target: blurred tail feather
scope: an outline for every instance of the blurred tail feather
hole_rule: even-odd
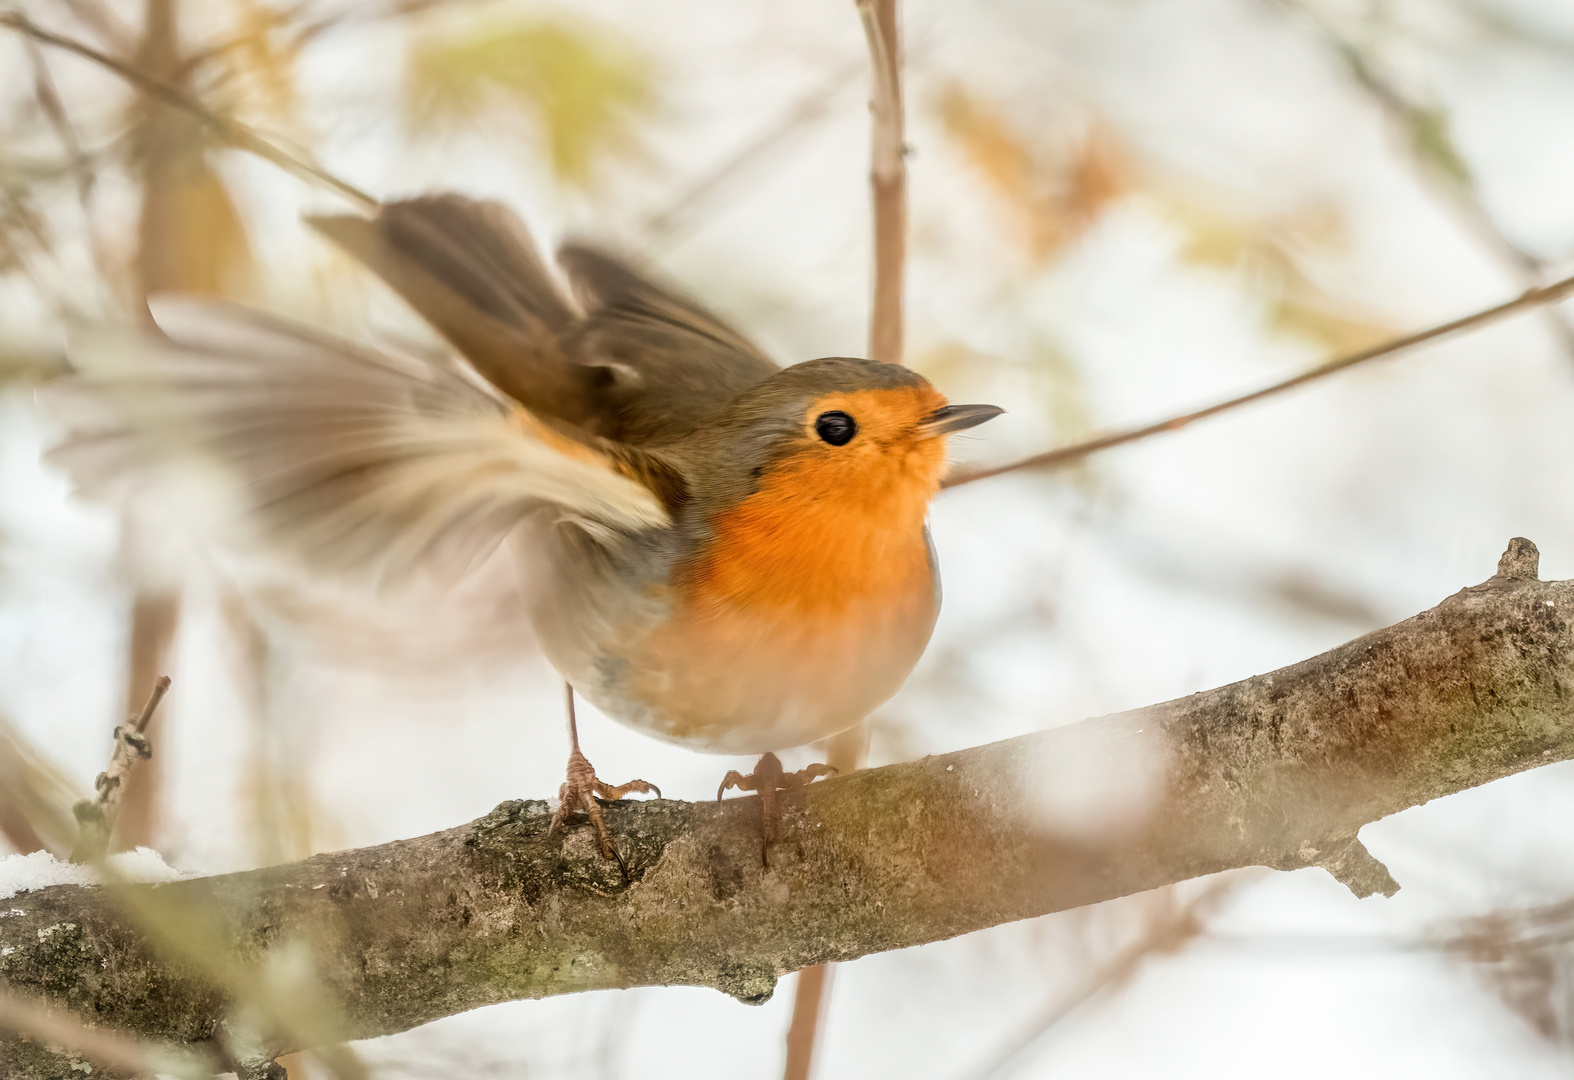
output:
[[[667,508],[628,454],[533,416],[460,369],[359,349],[247,309],[204,301],[160,297],[154,311],[169,338],[96,332],[74,352],[83,376],[60,394],[74,437],[51,455],[91,489],[118,475],[192,457],[239,473],[241,506],[268,536],[320,566],[388,579],[427,561],[462,571],[491,551],[526,515],[545,507],[599,530],[628,531],[667,523]]]

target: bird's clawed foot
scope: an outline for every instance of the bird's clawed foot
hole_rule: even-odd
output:
[[[838,773],[837,769],[826,764],[816,763],[796,772],[787,773],[774,753],[767,753],[762,756],[752,772],[746,776],[732,769],[727,773],[718,789],[717,802],[721,801],[725,791],[731,788],[757,792],[761,799],[763,839],[767,845],[775,842],[778,836],[778,822],[779,814],[776,792],[804,787],[818,777]]]
[[[587,815],[596,833],[598,849],[603,857],[617,862],[626,878],[628,867],[611,836],[597,797],[610,801],[618,801],[631,792],[650,793],[661,798],[660,788],[643,780],[632,780],[620,786],[607,785],[597,777],[594,768],[576,747],[570,752],[565,781],[559,791],[559,806],[552,818],[549,831],[564,827],[569,816],[581,810]]]

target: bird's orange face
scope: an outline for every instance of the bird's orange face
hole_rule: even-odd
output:
[[[811,401],[802,418],[802,438],[785,457],[775,462],[763,479],[775,492],[807,507],[837,505],[862,517],[874,506],[887,511],[917,508],[921,515],[938,489],[946,464],[946,439],[923,430],[923,421],[946,404],[944,397],[930,385],[834,392]]]
[[[915,385],[834,391],[811,399],[801,415],[801,433],[764,468],[753,494],[709,522],[714,538],[688,576],[691,598],[705,607],[750,610],[836,611],[864,600],[901,607],[905,598],[933,593],[923,523],[946,467],[945,398],[928,383]]]

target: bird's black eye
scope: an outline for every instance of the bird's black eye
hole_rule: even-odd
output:
[[[815,421],[815,431],[823,441],[834,446],[842,446],[852,440],[857,433],[857,424],[853,417],[843,411],[829,411],[819,415]]]

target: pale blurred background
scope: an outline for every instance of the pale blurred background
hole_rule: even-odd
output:
[[[1324,358],[1495,303],[1574,265],[1574,0],[904,0],[913,204],[907,359],[955,400],[996,402],[1010,412],[955,446],[962,461],[997,461],[1246,390]],[[511,798],[553,795],[565,760],[559,683],[520,630],[469,594],[365,612],[311,598],[208,552],[167,502],[126,511],[82,502],[39,454],[58,435],[35,410],[34,387],[60,369],[68,321],[128,317],[143,290],[209,290],[369,340],[435,343],[380,285],[303,227],[302,213],[347,208],[342,198],[235,150],[205,149],[190,122],[142,107],[121,79],[82,59],[0,34],[0,703],[3,842],[61,844],[49,812],[88,789],[110,753],[109,732],[158,669],[175,677],[126,833],[186,871],[220,872],[453,827]],[[1004,477],[941,496],[933,516],[947,600],[933,646],[906,688],[874,721],[873,764],[950,750],[1178,696],[1282,666],[1419,611],[1490,575],[1509,536],[1539,544],[1543,579],[1574,576],[1574,312],[1543,311],[1047,475]],[[869,263],[867,61],[853,0],[504,3],[34,0],[29,18],[180,83],[212,109],[248,122],[380,198],[448,187],[509,202],[543,240],[587,236],[641,258],[730,317],[782,362],[865,352]],[[1574,912],[1533,912],[1531,933],[1471,921],[1574,899],[1574,764],[1507,779],[1371,825],[1362,838],[1404,886],[1396,898],[1357,901],[1319,869],[1189,885],[841,966],[817,1054],[817,1077],[1569,1077],[1574,1064]],[[763,1008],[695,989],[644,989],[497,1006],[354,1047],[377,1077],[778,1077],[794,987],[790,977]],[[629,732],[586,710],[580,732],[603,777],[650,777],[672,798],[709,799],[722,772],[749,762],[694,755]]]

